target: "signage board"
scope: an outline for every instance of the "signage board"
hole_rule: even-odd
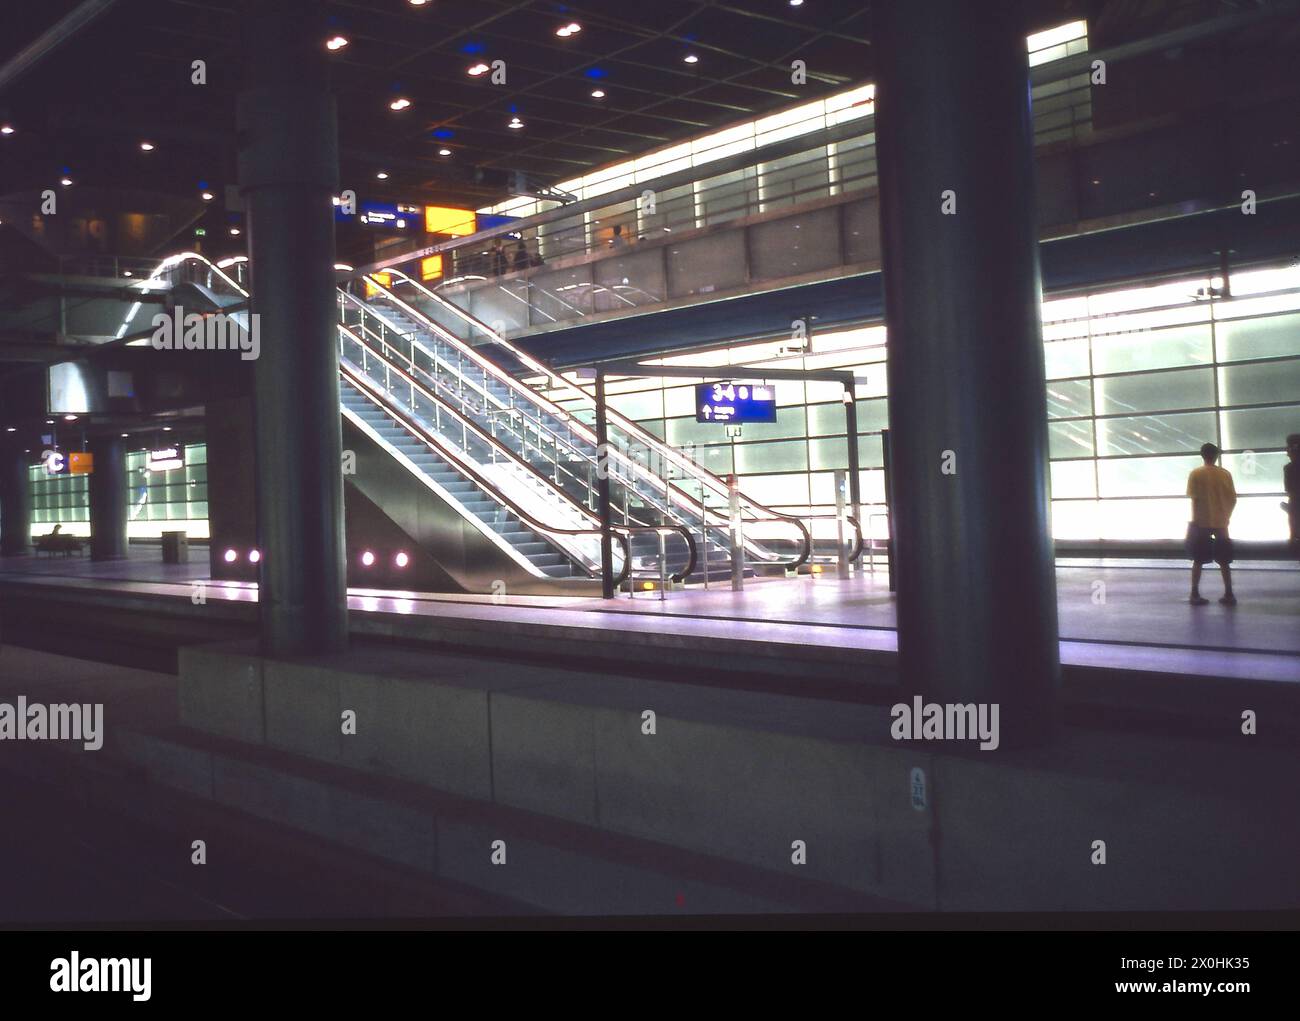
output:
[[[696,422],[716,422],[725,424],[762,423],[776,422],[776,400],[774,388],[770,386],[728,382],[696,384]]]
[[[183,448],[179,446],[172,446],[149,451],[147,455],[146,469],[151,472],[168,471],[184,467],[185,461]]]

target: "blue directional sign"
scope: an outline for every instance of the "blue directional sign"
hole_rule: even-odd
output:
[[[776,421],[776,399],[773,387],[741,383],[722,382],[696,385],[696,396],[697,422],[717,422],[727,424],[742,424],[747,422],[771,423]]]

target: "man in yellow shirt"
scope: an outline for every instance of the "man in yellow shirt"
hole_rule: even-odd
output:
[[[1200,452],[1205,463],[1191,472],[1188,477],[1186,495],[1192,499],[1192,518],[1188,528],[1187,542],[1193,562],[1190,603],[1194,605],[1204,605],[1209,602],[1198,593],[1203,565],[1212,561],[1218,563],[1224,582],[1224,594],[1218,602],[1230,606],[1236,604],[1231,578],[1232,545],[1228,532],[1228,524],[1237,499],[1231,473],[1215,464],[1221,452],[1213,443],[1205,443]]]

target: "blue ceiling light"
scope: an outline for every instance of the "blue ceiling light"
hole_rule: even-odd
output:
[[[440,139],[449,139],[454,137],[454,132],[453,130],[444,127],[435,129],[432,133],[433,137]]]
[[[479,54],[485,52],[486,48],[484,43],[478,42],[468,42],[461,47],[461,52],[468,54]]]
[[[584,72],[586,77],[597,80],[608,77],[608,73],[605,69],[598,67],[591,67]]]

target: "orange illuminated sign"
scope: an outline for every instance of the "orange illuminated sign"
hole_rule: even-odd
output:
[[[363,278],[365,297],[369,298],[380,294],[379,290],[371,281],[370,277]],[[391,288],[392,284],[392,276],[388,273],[376,273],[371,275],[375,281],[387,288]]]
[[[89,452],[71,452],[67,455],[68,465],[68,473],[72,475],[84,475],[93,473],[93,454]]]
[[[442,277],[443,267],[442,256],[438,253],[421,260],[420,266],[421,272],[421,280],[427,281]]]
[[[466,236],[475,232],[475,213],[471,210],[451,207],[425,206],[425,232],[455,237]]]

